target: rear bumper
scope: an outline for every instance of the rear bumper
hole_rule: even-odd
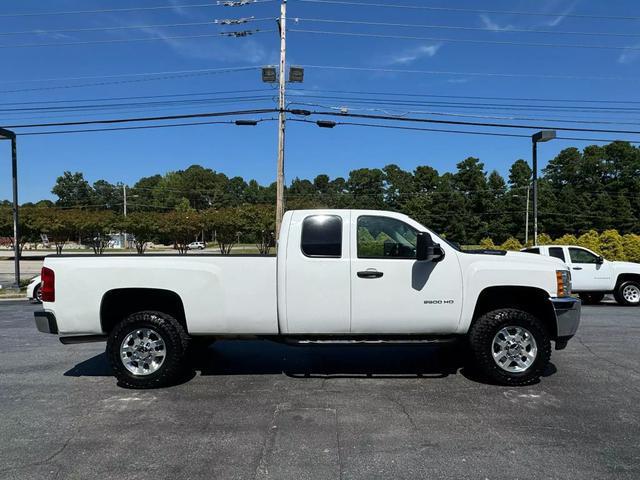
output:
[[[55,316],[52,312],[46,311],[35,311],[34,314],[36,326],[39,331],[43,333],[57,334],[59,332]]]
[[[575,334],[580,323],[581,309],[581,300],[571,297],[563,297],[561,298],[552,298],[551,301],[555,312],[556,322],[556,349],[559,350],[565,348],[568,342]]]

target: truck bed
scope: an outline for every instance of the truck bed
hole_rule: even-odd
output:
[[[107,292],[118,289],[157,289],[175,292],[180,298],[184,307],[188,330],[192,334],[278,334],[276,278],[276,258],[263,256],[178,255],[135,255],[69,256],[47,256],[45,266],[55,271],[56,297],[55,303],[46,303],[44,308],[55,313],[61,335],[88,335],[101,334],[100,307],[102,299]]]

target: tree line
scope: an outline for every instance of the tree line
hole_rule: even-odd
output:
[[[510,167],[506,179],[496,169],[488,173],[479,158],[470,157],[459,162],[454,172],[440,172],[428,165],[421,165],[409,172],[392,163],[382,168],[364,168],[352,170],[346,178],[318,174],[313,180],[296,178],[286,187],[286,209],[311,208],[348,208],[393,210],[405,213],[432,229],[461,244],[476,244],[489,237],[499,245],[511,237],[523,243],[525,238],[525,219],[530,190],[532,171],[527,161],[518,158]],[[275,184],[264,186],[255,181],[226,175],[198,165],[193,165],[186,169],[142,178],[130,187],[99,180],[90,185],[81,172],[66,172],[58,178],[52,190],[59,200],[24,204],[22,211],[45,211],[52,220],[34,228],[54,230],[50,224],[58,217],[78,215],[64,211],[102,212],[126,223],[126,231],[133,233],[137,225],[147,225],[156,238],[168,239],[178,235],[170,232],[172,216],[189,214],[191,218],[198,218],[198,227],[179,224],[194,240],[197,234],[232,218],[240,224],[229,228],[248,229],[242,223],[259,211],[267,217],[275,202]],[[613,142],[603,146],[592,145],[583,149],[565,148],[541,172],[539,183],[539,230],[555,238],[568,234],[581,235],[593,229],[599,231],[614,229],[623,235],[640,231],[640,149],[626,142]],[[261,231],[273,230],[273,224],[259,221]],[[0,235],[7,235],[6,221],[0,219]],[[122,219],[126,187],[128,217]],[[255,241],[256,230],[249,233]]]

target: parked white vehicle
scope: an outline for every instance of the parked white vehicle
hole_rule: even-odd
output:
[[[640,264],[631,262],[609,261],[596,253],[584,247],[572,245],[549,245],[523,249],[524,252],[539,254],[557,258],[566,263],[571,270],[573,291],[579,294],[584,304],[597,304],[604,298],[605,294],[613,294],[617,302],[622,305],[635,306],[640,305]]]
[[[519,386],[537,380],[549,363],[552,340],[557,350],[564,348],[579,326],[581,300],[571,297],[570,272],[560,260],[514,252],[477,251],[463,252],[406,215],[381,211],[343,210],[288,211],[283,219],[277,257],[202,255],[196,257],[157,255],[47,256],[42,270],[44,310],[35,314],[38,330],[59,335],[63,344],[107,340],[107,355],[121,385],[143,388],[167,385],[180,378],[191,340],[200,338],[261,338],[297,343],[339,344],[440,342],[466,338],[474,358],[473,365],[493,381]]]
[[[33,302],[42,303],[41,294],[41,277],[42,276],[38,275],[31,280],[27,287],[26,294],[27,298]]]
[[[204,250],[206,247],[205,243],[203,242],[192,242],[186,247],[190,250],[196,250],[196,249],[200,250]]]

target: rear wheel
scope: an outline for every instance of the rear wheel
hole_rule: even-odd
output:
[[[42,299],[41,284],[38,284],[34,289],[33,296],[33,300],[37,303],[42,303]]]
[[[631,306],[636,306],[640,305],[640,283],[636,281],[626,281],[621,283],[618,287],[615,292],[615,298],[618,303],[622,305]]]
[[[593,305],[598,304],[602,301],[604,297],[604,293],[600,293],[597,292],[593,293],[580,293],[579,296],[582,301],[583,304],[588,305]]]
[[[482,374],[492,381],[505,385],[526,385],[536,382],[542,374],[550,361],[551,351],[550,337],[543,324],[535,317],[527,312],[516,309],[500,309],[489,312],[478,318],[471,328],[469,334],[469,340],[471,349],[476,365]]]
[[[163,387],[176,383],[182,376],[186,362],[186,356],[189,342],[189,338],[183,326],[173,317],[165,313],[152,311],[143,311],[129,315],[112,330],[107,341],[107,355],[120,385],[125,387],[141,389]]]

